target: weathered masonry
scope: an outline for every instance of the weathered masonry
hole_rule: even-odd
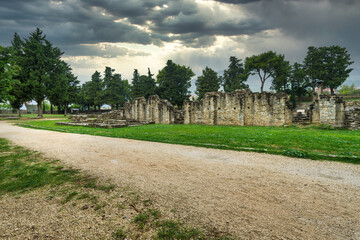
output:
[[[278,93],[274,94],[266,92],[262,93],[253,93],[249,90],[239,90],[231,93],[217,92],[206,93],[202,100],[196,102],[190,101],[184,101],[184,124],[191,124],[224,125],[255,126],[279,126],[292,123],[292,111],[286,95],[282,93]]]
[[[175,119],[174,120],[175,114],[174,107],[169,101],[165,100],[161,100],[157,95],[152,95],[147,100],[143,97],[137,98],[132,101],[125,104],[122,110],[124,119],[130,119],[141,122],[141,121],[145,121],[157,123],[168,124],[174,123]]]
[[[130,126],[135,126],[154,123],[167,124],[195,124],[218,125],[259,126],[279,126],[288,125],[293,123],[300,124],[312,123],[317,124],[324,124],[336,127],[345,128],[356,130],[360,130],[360,101],[354,101],[344,102],[340,96],[334,95],[322,95],[321,90],[315,95],[312,103],[305,103],[299,104],[298,108],[293,110],[286,94],[282,93],[271,93],[267,92],[259,93],[254,93],[248,90],[238,90],[234,92],[214,92],[206,93],[202,100],[196,101],[184,101],[183,109],[175,109],[169,101],[160,99],[157,95],[150,96],[147,100],[143,97],[137,98],[130,102],[126,103],[122,109],[102,114],[95,119],[89,119],[88,116],[74,115],[73,118],[74,122],[63,122],[58,124],[77,125],[95,127],[106,127],[110,128]]]

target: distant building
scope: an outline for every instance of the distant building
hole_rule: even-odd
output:
[[[30,102],[26,102],[25,104],[27,113],[30,114],[37,113],[37,104],[30,104]]]

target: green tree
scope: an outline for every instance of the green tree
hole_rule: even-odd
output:
[[[246,72],[253,75],[257,74],[259,76],[261,83],[261,87],[260,89],[262,93],[263,91],[264,85],[266,80],[270,77],[275,78],[276,76],[276,71],[283,62],[284,61],[284,57],[283,55],[279,55],[272,51],[267,51],[269,52],[262,53],[258,55],[254,55],[250,57],[247,57],[245,61],[245,66]]]
[[[324,74],[323,70],[325,70],[322,66],[322,54],[320,50],[320,49],[310,46],[308,49],[306,57],[305,57],[303,65],[308,77],[309,78],[311,82],[312,90],[313,94],[315,94],[316,82],[317,79],[321,79]]]
[[[90,110],[90,106],[93,106],[94,104],[93,100],[91,99],[89,95],[90,91],[90,87],[91,83],[89,80],[88,82],[86,82],[81,86],[78,100],[79,104],[83,106],[86,106],[87,110]]]
[[[199,76],[197,80],[196,81],[196,92],[194,92],[198,95],[199,99],[202,99],[205,94],[205,93],[210,92],[218,91],[222,80],[220,76],[218,76],[216,72],[212,69],[208,67],[206,67],[202,72],[202,76]]]
[[[64,107],[64,115],[67,115],[68,105],[76,101],[80,90],[79,85],[79,81],[72,73],[71,68],[67,63],[63,61],[59,61],[55,66],[54,70],[52,72],[51,76],[51,80],[47,84],[47,90],[48,88],[47,97],[51,101],[51,105],[55,105],[59,108]]]
[[[9,92],[11,88],[11,83],[13,72],[11,68],[10,69],[11,55],[11,48],[8,48],[0,46],[0,103],[7,102],[5,101],[9,100],[10,96]]]
[[[356,90],[355,84],[354,83],[351,85],[345,85],[347,84],[342,85],[340,89],[339,90],[340,94],[351,94],[355,92]]]
[[[148,75],[140,75],[137,69],[134,70],[133,78],[132,83],[132,94],[131,94],[133,98],[142,97],[148,98],[151,94],[152,95],[156,94],[156,90],[157,90],[155,79],[154,80],[153,75],[151,72],[149,68],[148,69]]]
[[[275,68],[273,75],[272,83],[270,88],[275,91],[278,92],[290,93],[290,76],[291,66],[289,62],[284,60],[284,55],[279,57],[283,59],[279,61]]]
[[[133,99],[136,98],[143,96],[143,93],[140,79],[140,75],[137,69],[134,69],[132,81],[131,94],[131,95]]]
[[[16,66],[17,66],[18,71],[12,76],[11,87],[10,93],[11,97],[9,101],[13,109],[17,109],[19,118],[22,115],[20,109],[24,102],[30,100],[31,96],[29,86],[25,77],[24,77],[22,69],[23,65],[23,59],[24,55],[23,48],[23,44],[24,44],[19,35],[16,32],[12,41],[12,45],[13,53],[12,57]]]
[[[227,70],[224,71],[223,82],[223,86],[225,91],[228,92],[232,92],[238,89],[242,89],[250,87],[244,82],[246,82],[248,78],[248,74],[246,74],[243,64],[242,62],[241,64],[241,59],[237,59],[235,56],[231,56],[230,59],[230,64]]]
[[[311,82],[309,78],[303,65],[299,63],[295,62],[291,68],[290,77],[291,90],[294,91],[295,95],[298,97],[305,96],[308,91],[308,89],[311,85]]]
[[[152,95],[155,95],[157,90],[157,88],[155,80],[153,77],[154,74],[151,73],[150,68],[148,68],[148,74],[147,76],[143,75],[140,78],[141,85],[143,89],[144,97],[147,98]]]
[[[114,74],[112,73],[116,70],[109,68],[111,67],[106,67],[104,75],[104,84],[105,88],[104,93],[105,102],[110,105],[112,109],[116,108],[117,109],[130,99],[130,87],[127,80],[122,80],[121,75],[116,73]]]
[[[94,109],[95,111],[97,106],[100,111],[100,107],[104,104],[103,93],[103,80],[102,80],[100,72],[96,71],[95,72],[92,76],[89,84],[86,98],[87,98],[87,101],[91,102],[91,103],[94,107]]]
[[[30,33],[29,38],[25,39],[23,46],[23,50],[24,54],[21,60],[21,65],[20,63],[22,77],[27,81],[26,85],[29,86],[29,90],[32,98],[37,102],[38,110],[38,116],[42,118],[42,103],[46,97],[48,90],[47,86],[48,86],[50,81],[52,81],[52,77],[55,73],[56,65],[61,61],[60,58],[63,53],[61,52],[59,48],[53,46],[46,38],[46,37],[38,27],[34,32]]]
[[[169,100],[172,104],[177,106],[181,108],[183,105],[184,100],[188,99],[190,94],[189,89],[191,85],[191,78],[195,75],[192,70],[188,67],[179,65],[175,63],[171,60],[168,60],[165,67],[161,70],[159,72],[157,76],[157,81],[159,86],[158,89],[158,93],[160,97]]]
[[[310,79],[314,82],[317,80],[322,80],[324,83],[324,87],[329,87],[331,90],[332,95],[335,89],[345,82],[348,77],[350,73],[353,69],[348,67],[354,62],[351,60],[350,55],[345,48],[338,46],[321,47],[317,48],[312,46],[308,48],[307,55],[304,60],[304,64],[306,68],[307,73]],[[315,92],[315,87],[313,84],[313,92]]]

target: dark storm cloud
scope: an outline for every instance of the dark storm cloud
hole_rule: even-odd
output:
[[[76,45],[68,46],[68,51],[65,52],[65,56],[87,56],[109,58],[113,58],[121,56],[146,56],[150,54],[141,51],[137,51],[131,50],[127,48],[114,46],[109,44],[104,44],[102,45]]]
[[[203,5],[191,0],[62,0],[45,1],[41,0],[24,0],[10,1],[0,0],[0,44],[9,44],[14,32],[18,32],[22,37],[27,37],[28,33],[38,27],[44,30],[50,40],[56,44],[61,46],[64,51],[73,51],[80,44],[93,44],[101,42],[109,42],[136,43],[144,45],[153,44],[160,46],[166,42],[180,41],[184,46],[196,48],[214,45],[217,36],[254,36],[266,30],[279,29],[284,36],[291,36],[299,40],[303,40],[313,45],[337,44],[345,46],[355,52],[360,50],[359,40],[360,36],[357,25],[360,20],[358,12],[360,8],[360,1],[354,0],[337,1],[333,0],[317,0],[214,0],[219,3],[211,7]],[[242,10],[223,12],[219,5],[225,6],[232,10]],[[91,46],[87,48],[89,55],[94,54],[98,49],[90,50]]]
[[[260,0],[215,0],[218,2],[233,4],[244,4],[249,3],[262,1]]]

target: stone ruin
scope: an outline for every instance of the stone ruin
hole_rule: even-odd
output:
[[[137,98],[132,101],[125,104],[124,107],[119,110],[110,111],[110,112],[101,114],[94,119],[89,118],[89,116],[85,115],[71,115],[69,118],[72,122],[57,122],[56,125],[84,126],[92,127],[109,128],[117,128],[129,126],[135,126],[158,123],[163,124],[167,124],[176,123],[175,118],[176,112],[174,108],[170,102],[166,100],[162,100],[156,95],[152,95],[147,100],[143,97]]]
[[[206,93],[204,97],[198,101],[184,101],[184,105],[183,109],[175,109],[169,101],[160,99],[157,95],[150,96],[147,100],[143,97],[137,98],[132,101],[125,104],[123,108],[99,115],[97,118],[91,118],[87,115],[74,115],[70,116],[71,122],[60,122],[55,124],[63,125],[82,126],[109,128],[114,128],[130,126],[137,126],[147,124],[195,124],[218,125],[259,126],[280,126],[293,124],[305,124],[309,123],[330,125],[334,127],[345,128],[356,130],[360,129],[360,101],[350,101],[345,103],[341,97],[336,95],[323,95],[320,90],[315,96],[312,103],[299,103],[297,109],[292,109],[291,105],[286,94],[282,93],[271,93],[267,92],[259,93],[253,93],[249,89],[245,90],[238,90],[234,92],[214,92]]]
[[[323,124],[338,128],[346,128],[352,130],[360,130],[360,101],[343,101],[343,97],[336,95],[329,95],[321,94],[321,88],[318,93],[314,97],[313,103],[307,103],[300,104],[294,112],[293,119],[293,123],[300,124],[305,124],[309,123],[316,124]]]
[[[191,124],[224,125],[255,126],[280,126],[292,123],[292,109],[287,99],[287,95],[283,93],[278,93],[274,94],[266,92],[260,93],[253,93],[248,89],[246,90],[238,90],[234,92],[227,93],[221,92],[216,92],[206,93],[204,97],[199,101],[185,101],[184,106],[184,124]]]

